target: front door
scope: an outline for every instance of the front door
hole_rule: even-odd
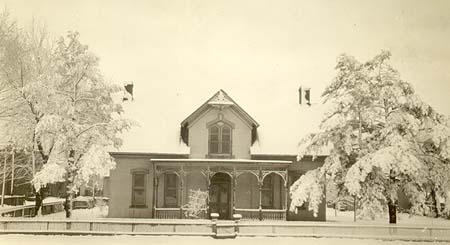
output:
[[[219,219],[230,219],[230,199],[231,179],[229,175],[222,173],[217,173],[211,179],[209,203],[210,213],[219,213]]]

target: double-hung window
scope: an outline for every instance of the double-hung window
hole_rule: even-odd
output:
[[[232,132],[231,127],[227,125],[222,123],[214,125],[209,128],[209,154],[212,155],[219,155],[230,156],[232,151]]]
[[[148,170],[142,169],[136,169],[131,171],[132,177],[132,195],[131,206],[134,207],[146,207],[146,179],[148,172]]]

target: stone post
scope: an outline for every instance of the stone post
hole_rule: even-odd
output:
[[[242,218],[242,215],[240,214],[235,214],[234,213],[233,218],[235,222],[235,235],[236,237],[239,233],[239,222]]]

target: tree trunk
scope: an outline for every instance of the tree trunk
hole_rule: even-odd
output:
[[[396,224],[397,219],[396,215],[397,211],[397,207],[396,203],[393,202],[389,200],[388,203],[389,219],[389,223],[392,224]]]
[[[45,198],[45,192],[44,188],[40,188],[40,189],[37,193],[36,191],[35,200],[35,211],[34,216],[36,216],[40,213],[38,212],[42,212],[42,207],[43,201]]]
[[[433,207],[432,208],[436,218],[438,218],[440,216],[439,209],[438,205],[439,205],[438,201],[437,200],[436,193],[433,187],[431,191],[430,195],[431,193],[432,203]]]
[[[71,177],[67,175],[65,183],[65,188],[67,189],[66,196],[65,200],[64,207],[66,214],[66,218],[70,218],[71,216],[73,204],[73,198],[74,196],[72,191],[71,191],[69,178]]]
[[[70,209],[70,199],[69,195],[66,194],[64,205],[64,209],[66,214],[66,218],[70,218],[71,214]]]
[[[72,211],[73,207],[73,203],[74,193],[72,189],[73,179],[73,173],[71,170],[72,165],[73,167],[74,161],[75,152],[74,150],[70,150],[69,155],[68,165],[66,178],[65,180],[67,192],[66,203],[66,210],[65,208],[66,214],[66,218],[70,218],[71,216]]]

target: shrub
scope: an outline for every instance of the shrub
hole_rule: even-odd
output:
[[[206,211],[207,207],[208,194],[206,191],[202,191],[200,189],[196,190],[190,190],[189,198],[189,202],[183,206],[185,217],[193,219],[198,219],[202,218],[206,215],[207,209]]]

